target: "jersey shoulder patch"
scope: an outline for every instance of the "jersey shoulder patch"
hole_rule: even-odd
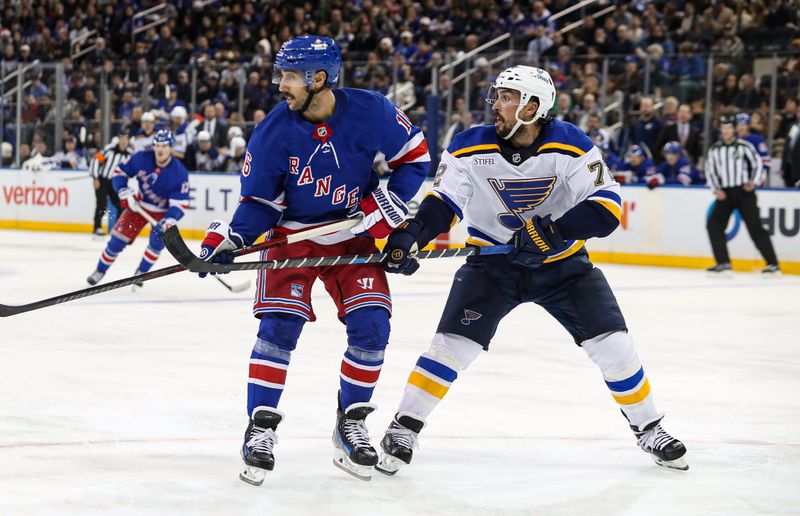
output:
[[[454,157],[460,158],[470,156],[477,154],[496,153],[500,151],[499,143],[494,125],[484,125],[468,129],[456,135],[448,148],[448,152]]]
[[[582,156],[591,150],[594,146],[593,142],[586,134],[573,124],[555,119],[551,121],[545,126],[543,135],[538,143],[537,154],[548,153],[557,153],[567,155],[573,157],[578,157]]]

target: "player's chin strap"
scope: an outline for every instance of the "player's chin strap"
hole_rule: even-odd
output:
[[[303,115],[307,110],[309,108],[314,96],[319,93],[323,92],[323,91],[329,87],[325,84],[320,90],[316,91],[311,90],[309,85],[307,88],[308,96],[301,108],[298,112],[299,115]]]
[[[515,117],[516,123],[508,135],[503,137],[504,140],[508,140],[513,137],[517,130],[523,125],[531,125],[536,121],[536,117],[529,121],[525,121],[519,118],[519,115],[524,108],[527,104],[520,104],[517,109],[515,113]]]

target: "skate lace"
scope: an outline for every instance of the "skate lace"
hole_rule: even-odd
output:
[[[386,432],[394,443],[409,449],[415,449],[419,447],[418,440],[418,434],[412,430],[399,425],[394,425],[394,424],[389,427]]]
[[[367,447],[371,446],[366,425],[364,419],[345,419],[343,426],[344,433],[347,440],[354,448]]]
[[[250,437],[247,442],[247,447],[254,452],[261,453],[272,453],[273,446],[278,442],[277,434],[271,429],[254,426]]]
[[[642,446],[654,450],[662,450],[675,439],[667,433],[659,424],[656,427],[638,437],[639,441]]]

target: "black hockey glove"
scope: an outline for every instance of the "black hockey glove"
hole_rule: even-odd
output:
[[[412,275],[419,267],[419,263],[417,259],[409,256],[410,253],[417,250],[417,243],[423,228],[422,224],[417,220],[412,218],[402,222],[389,236],[383,252],[387,254],[387,258],[382,262],[382,266],[385,271],[391,273],[400,273],[406,275]]]
[[[514,250],[508,254],[508,258],[511,263],[531,268],[540,267],[548,257],[563,250],[566,243],[559,233],[555,223],[551,221],[550,215],[543,217],[534,216],[520,229],[516,231],[513,238]]]

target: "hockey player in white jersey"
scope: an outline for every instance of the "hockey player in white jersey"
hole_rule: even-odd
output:
[[[633,431],[639,446],[661,466],[686,470],[685,445],[665,432],[660,423],[663,414],[657,411],[649,383],[616,300],[602,272],[593,266],[583,245],[587,238],[608,236],[619,224],[621,208],[620,188],[591,140],[574,125],[547,117],[556,96],[551,77],[542,69],[517,65],[504,71],[490,87],[487,98],[495,115],[495,124],[472,128],[458,134],[443,156],[430,194],[423,200],[416,216],[403,222],[388,238],[384,267],[388,272],[411,274],[420,266],[412,255],[461,218],[468,222],[468,245],[479,246],[514,243],[511,254],[470,257],[457,273],[430,349],[420,356],[409,378],[398,410],[381,443],[383,454],[376,469],[391,475],[410,461],[424,422],[458,377],[483,350],[487,350],[501,319],[520,303],[535,302],[556,318],[601,370],[602,377]]]

